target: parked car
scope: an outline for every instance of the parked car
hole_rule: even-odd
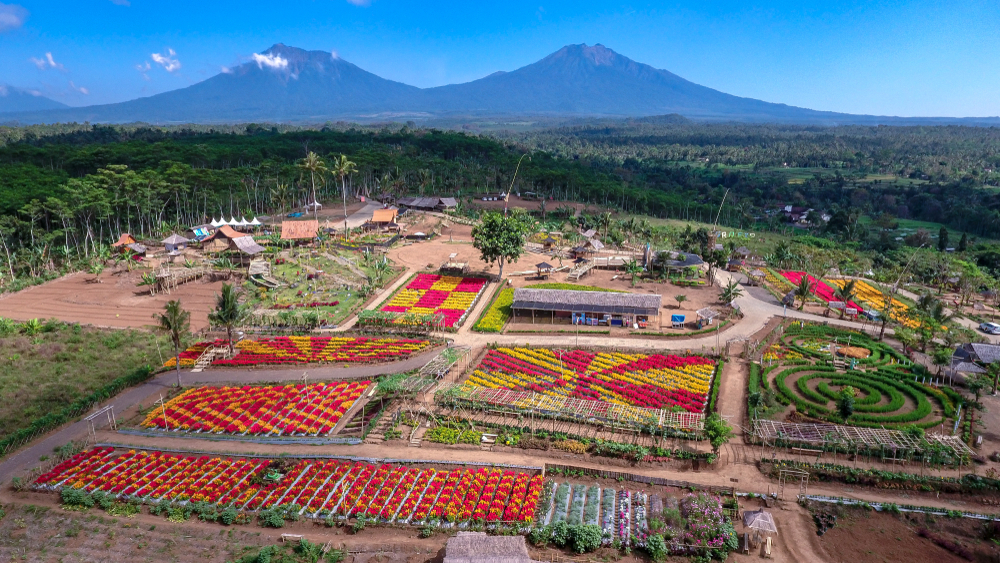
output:
[[[1000,335],[1000,324],[992,322],[985,322],[979,325],[979,329],[984,332],[988,334],[995,335]]]

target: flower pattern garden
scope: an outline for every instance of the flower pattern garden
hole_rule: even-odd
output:
[[[142,423],[142,427],[176,431],[248,435],[299,436],[329,435],[343,416],[370,385],[371,381],[352,381],[303,385],[222,387],[200,387],[188,389],[159,408],[152,409]]]
[[[181,455],[154,451],[121,451],[100,447],[80,453],[37,478],[32,485],[37,490],[56,491],[69,487],[89,492],[101,491],[121,498],[149,503],[170,502],[206,502],[220,507],[252,512],[282,507],[312,518],[345,518],[365,515],[372,521],[417,524],[428,522],[499,522],[528,524],[533,521],[544,485],[543,476],[499,468],[475,468],[434,469],[329,459],[287,460],[280,476],[273,476],[275,461],[256,459]]]
[[[212,361],[211,366],[248,367],[259,365],[271,365],[345,362],[350,364],[390,362],[400,360],[429,348],[431,344],[430,340],[386,337],[329,337],[307,336],[279,336],[250,340],[242,340],[235,344],[236,354],[232,359],[219,358]],[[224,348],[228,346],[227,340],[219,340],[196,343],[181,353],[181,367],[192,367],[205,350],[211,347]],[[164,367],[175,367],[175,357],[165,362]]]
[[[416,275],[408,284],[393,295],[385,304],[380,307],[381,311],[389,313],[403,313],[419,315],[439,315],[443,318],[442,326],[450,328],[460,325],[487,284],[487,280],[483,278],[448,276],[422,273]]]
[[[937,426],[954,417],[962,396],[947,386],[935,386],[933,378],[922,366],[912,364],[891,347],[873,340],[865,334],[825,326],[793,323],[767,352],[762,365],[752,364],[750,376],[750,396],[757,392],[770,392],[782,405],[793,405],[796,412],[810,420],[876,428],[899,428],[911,425],[927,428]],[[854,390],[853,412],[845,417],[838,409],[838,399],[842,390],[849,387]],[[863,359],[842,357],[838,351],[849,344],[853,348],[866,348],[871,354]],[[840,367],[834,365],[835,360],[844,362]]]
[[[654,354],[593,352],[582,350],[564,350],[540,348],[496,348],[489,351],[468,379],[468,383],[482,387],[536,392],[546,395],[561,396],[655,409],[679,408],[689,412],[703,412],[716,370],[715,362],[699,356],[682,356]]]

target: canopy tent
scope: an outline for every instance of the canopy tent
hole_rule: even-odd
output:
[[[744,512],[744,526],[759,533],[768,534],[773,534],[777,535],[778,532],[772,514],[761,509],[756,511],[748,511]]]
[[[262,224],[256,216],[255,216],[252,221],[250,221],[249,225],[252,226],[261,226]]]
[[[224,219],[217,220],[213,218],[211,222],[209,223],[213,228],[217,228],[225,224],[226,224],[224,220]]]
[[[243,217],[238,221],[237,226],[244,227],[248,226],[250,223],[245,219],[247,218]]]

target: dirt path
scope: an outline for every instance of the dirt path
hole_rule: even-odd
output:
[[[720,382],[717,411],[725,419],[736,428],[746,426],[745,413],[747,386],[749,375],[749,369],[747,364],[743,362],[728,361],[724,366]]]

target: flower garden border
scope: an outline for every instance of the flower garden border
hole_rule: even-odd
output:
[[[450,327],[440,326],[436,326],[434,330],[445,332],[456,332],[469,320],[469,316],[476,307],[488,287],[494,282],[490,277],[482,276],[486,281],[463,314],[455,324]],[[381,311],[397,294],[408,286],[418,275],[445,275],[437,272],[422,270],[418,270],[411,275],[390,294],[380,301],[373,309],[375,311]],[[471,277],[480,277],[476,276],[461,275],[462,278]],[[407,313],[401,313],[398,315],[404,315]]]

